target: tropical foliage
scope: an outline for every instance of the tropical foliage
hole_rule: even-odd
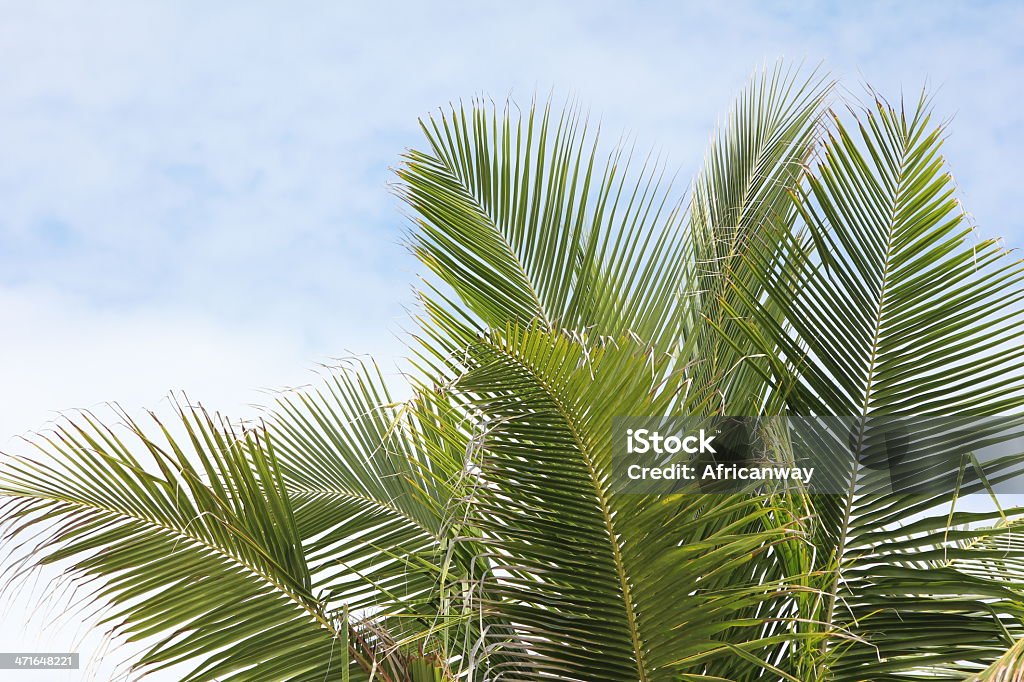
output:
[[[842,107],[829,79],[777,67],[756,75],[720,126],[690,192],[681,192],[659,159],[604,148],[578,107],[467,105],[423,120],[424,144],[403,158],[399,190],[413,217],[408,244],[427,269],[410,346],[414,367],[408,400],[395,400],[373,364],[356,362],[328,373],[318,388],[284,393],[256,426],[235,424],[182,401],[174,423],[112,425],[83,413],[35,439],[36,453],[4,459],[0,471],[12,580],[39,564],[63,565],[104,609],[100,618],[116,635],[145,644],[138,674],[188,662],[187,681],[355,680],[806,681],[1017,680],[1024,674],[1024,549],[1013,510],[965,511],[960,496],[984,485],[925,494],[871,489],[871,471],[857,472],[848,493],[620,495],[610,483],[613,419],[625,415],[995,415],[1024,413],[1023,266],[995,241],[978,239],[959,206],[927,101]],[[934,479],[957,479],[953,469],[929,472]]]

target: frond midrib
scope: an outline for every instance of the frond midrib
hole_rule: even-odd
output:
[[[881,336],[882,327],[885,316],[885,307],[894,242],[897,212],[904,187],[908,150],[905,145],[900,148],[900,163],[898,175],[895,180],[889,216],[887,222],[886,247],[882,272],[879,277],[879,292],[876,299],[868,362],[860,407],[860,420],[857,444],[855,452],[859,452],[864,436],[865,418],[868,414],[871,406],[871,398],[875,380],[878,351],[882,341]],[[854,505],[857,477],[861,467],[858,457],[854,463],[850,486],[844,501],[843,518],[836,555],[836,574],[824,621],[828,626],[832,627],[843,569],[843,562],[846,554],[849,535],[849,527]]]
[[[609,500],[600,483],[588,445],[576,420],[571,411],[559,397],[557,393],[530,363],[524,361],[515,353],[498,344],[494,346],[516,363],[533,378],[552,402],[569,429],[587,469],[588,475],[600,508],[603,522],[609,541],[624,604],[625,615],[637,668],[638,682],[647,682],[650,678],[646,668],[643,641],[633,603],[632,594],[624,561],[619,547]]]
[[[432,155],[433,159],[438,162],[464,195],[471,203],[499,239],[500,244],[507,254],[515,264],[527,289],[527,293],[536,306],[538,317],[548,329],[554,329],[553,322],[525,265],[506,234],[500,227],[498,222],[471,186],[466,183],[457,169],[452,167],[446,159],[438,157],[443,155]],[[521,322],[528,323],[533,320],[522,320]]]
[[[102,514],[136,522],[207,549],[217,556],[227,560],[268,584],[286,596],[315,620],[330,633],[333,638],[341,635],[322,614],[311,608],[298,590],[294,590],[273,576],[253,566],[231,553],[181,529],[144,516],[81,500],[72,500],[51,495],[28,495],[16,493],[12,496],[37,500],[47,500],[52,503],[93,510]],[[288,572],[264,551],[247,534],[239,533],[237,526],[232,526],[232,535],[243,539],[259,553],[281,569],[283,574]]]
[[[431,528],[418,519],[396,506],[385,502],[372,496],[360,494],[349,490],[327,486],[314,487],[287,482],[285,486],[289,493],[299,495],[308,495],[324,497],[338,497],[373,505],[382,510],[407,521],[415,526],[436,541],[441,543],[442,535],[438,530]]]

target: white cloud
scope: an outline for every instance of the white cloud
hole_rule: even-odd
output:
[[[249,405],[269,400],[260,389],[275,389],[315,380],[312,363],[329,359],[310,356],[300,328],[265,327],[256,313],[245,322],[222,321],[175,309],[98,311],[76,299],[49,292],[29,289],[0,289],[0,305],[6,323],[0,336],[0,375],[3,379],[4,406],[0,413],[0,433],[18,434],[43,427],[60,409],[95,408],[112,399],[132,410],[160,406],[170,390],[181,390],[228,415],[247,416],[253,412]],[[350,353],[376,352],[394,359],[403,353],[400,343],[386,329],[349,328]],[[339,346],[337,355],[346,354],[346,349]],[[6,442],[7,449],[17,444],[13,440]]]

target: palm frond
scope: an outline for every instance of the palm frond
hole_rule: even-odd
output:
[[[26,565],[63,564],[95,600],[111,605],[103,620],[115,635],[131,641],[152,642],[133,667],[141,673],[187,662],[198,664],[182,679],[192,682],[220,680],[312,680],[340,672],[353,658],[338,641],[351,624],[324,609],[314,592],[298,529],[271,442],[259,428],[239,433],[197,408],[181,407],[179,427],[187,434],[182,444],[159,422],[154,437],[124,415],[142,458],[135,456],[129,443],[88,413],[64,423],[51,435],[36,440],[40,455],[5,460],[0,481],[9,541],[35,529],[39,536],[37,545],[20,543]]]
[[[421,122],[427,141],[427,151],[409,151],[398,174],[402,182],[400,194],[414,211],[417,230],[411,237],[413,251],[457,296],[482,327],[502,328],[509,322],[538,323],[550,329],[586,329],[597,335],[615,336],[630,331],[661,347],[676,340],[681,326],[679,299],[684,262],[679,199],[674,200],[662,164],[649,157],[634,174],[632,157],[618,147],[603,160],[596,139],[578,108],[569,106],[559,115],[553,114],[550,103],[522,115],[477,101],[470,107],[452,110]]]
[[[504,653],[506,661],[486,668],[507,679],[675,679],[683,672],[698,680],[715,658],[732,658],[740,651],[750,664],[765,643],[755,632],[732,648],[717,637],[731,628],[756,629],[755,624],[736,617],[745,607],[760,603],[769,614],[769,603],[790,588],[761,580],[763,570],[748,570],[775,545],[799,541],[799,528],[787,509],[747,496],[723,496],[716,500],[690,493],[664,499],[618,494],[611,485],[612,422],[617,415],[666,413],[686,408],[685,389],[657,391],[669,358],[652,356],[646,345],[625,336],[598,348],[542,328],[512,326],[472,348],[470,366],[454,385],[477,413],[481,444],[479,467],[480,489],[473,512],[490,567],[479,588],[483,615],[508,622],[491,624],[483,650]],[[761,659],[762,669],[774,669]]]
[[[753,312],[745,324],[746,338],[760,344],[774,390],[785,396],[788,409],[797,414],[846,415],[858,418],[853,452],[866,446],[872,416],[981,416],[1018,412],[1024,403],[1022,374],[1024,319],[1017,304],[1024,295],[1024,268],[992,239],[973,243],[939,152],[942,136],[923,99],[914,110],[897,109],[880,101],[850,129],[836,117],[828,144],[797,205],[816,247],[812,254],[794,248],[781,267],[760,271],[754,284],[732,283]],[[961,492],[955,486],[962,458],[950,457],[946,465],[929,471],[930,480],[944,482],[940,492],[922,496],[895,489],[883,494],[874,487],[872,472],[860,466],[852,477],[848,494],[814,499],[821,558],[835,563],[831,594],[820,617],[831,626],[856,633],[868,644],[837,647],[842,655],[829,665],[836,680],[861,679],[868,668],[876,680],[920,679],[921,669],[938,679],[958,679],[966,660],[985,660],[1012,641],[1021,624],[1019,600],[1010,586],[992,576],[968,576],[954,567],[936,565],[919,552],[938,547],[952,553],[965,550],[949,547],[949,527],[962,519],[948,511]],[[932,447],[967,453],[974,445],[941,437],[941,429],[914,437],[933,440]],[[921,515],[937,517],[910,538],[901,527]],[[988,530],[963,530],[959,538],[982,538]],[[997,466],[1020,465],[1020,453],[1003,459]],[[991,556],[980,543],[970,548],[982,559]]]
[[[732,281],[754,284],[762,272],[774,270],[789,249],[799,248],[802,242],[794,229],[798,215],[791,196],[801,186],[816,144],[832,82],[816,70],[803,77],[799,71],[779,63],[756,74],[737,100],[712,140],[703,167],[694,181],[686,231],[691,261],[687,306],[691,319],[684,348],[694,364],[695,389],[714,394],[722,412],[730,414],[760,414],[765,408],[767,385],[750,366],[751,358],[762,351],[758,344],[746,343],[733,318],[744,315],[743,298],[734,293]],[[752,292],[755,302],[762,298]]]

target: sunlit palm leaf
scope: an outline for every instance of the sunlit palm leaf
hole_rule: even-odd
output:
[[[1024,269],[993,241],[973,242],[953,194],[952,183],[940,157],[941,129],[932,125],[925,102],[908,112],[880,102],[851,130],[836,119],[833,134],[798,206],[818,249],[811,256],[794,250],[785,267],[762,273],[745,294],[751,303],[766,289],[773,307],[757,311],[746,330],[773,362],[773,383],[795,413],[847,415],[985,415],[1018,411],[1022,405],[1024,345],[1010,345],[1024,333],[1018,302],[1024,297]],[[988,660],[1012,641],[1011,633],[1020,631],[1020,603],[1010,586],[991,575],[968,576],[954,567],[927,561],[927,551],[950,544],[948,525],[977,519],[947,512],[956,495],[957,459],[945,470],[931,472],[947,492],[922,497],[903,493],[863,494],[869,472],[862,470],[852,479],[848,496],[815,498],[820,557],[836,564],[831,594],[820,617],[830,626],[854,631],[871,644],[836,646],[837,659],[829,664],[835,679],[858,680],[870,669],[873,679],[958,679],[965,660]],[[907,532],[899,527],[924,514],[936,516]],[[970,547],[982,559],[994,555],[981,543]],[[965,531],[959,537],[984,537],[986,530]],[[779,308],[789,329],[776,321]],[[865,421],[855,443],[863,442]]]
[[[673,200],[659,163],[649,158],[638,174],[630,173],[631,159],[615,149],[602,161],[597,142],[579,111],[571,107],[554,117],[549,105],[520,115],[480,102],[466,109],[452,111],[422,122],[428,144],[427,151],[410,151],[400,171],[402,196],[414,210],[418,230],[411,236],[415,254],[450,287],[483,325],[499,329],[509,322],[528,324],[536,320],[549,329],[588,329],[597,335],[617,335],[629,330],[661,347],[677,341],[681,322],[680,298],[684,264],[679,202]]]
[[[713,658],[746,653],[748,669],[756,669],[761,643],[755,623],[736,618],[745,606],[766,604],[789,588],[759,580],[743,570],[777,543],[801,541],[789,511],[749,496],[721,496],[713,502],[706,496],[691,494],[662,498],[616,494],[611,485],[612,420],[619,415],[668,413],[686,409],[685,386],[658,392],[668,358],[652,358],[644,345],[623,337],[599,349],[544,330],[513,327],[472,349],[473,365],[456,383],[479,413],[481,433],[480,490],[474,510],[491,569],[480,585],[484,616],[500,615],[511,625],[487,632],[486,648],[508,653],[508,662],[488,668],[505,679],[538,680],[554,675],[565,680],[623,679],[670,680],[685,672],[697,680]],[[745,626],[749,635],[733,648],[716,638],[724,631]]]
[[[149,642],[147,651],[134,665],[144,672],[188,661],[197,666],[182,679],[192,682],[220,680],[318,680],[329,674],[339,675],[349,656],[338,637],[348,626],[337,615],[326,612],[314,594],[298,531],[271,444],[258,429],[238,434],[198,410],[183,408],[180,413],[187,443],[180,446],[167,429],[152,438],[131,421],[128,427],[144,457],[133,456],[129,445],[87,413],[62,425],[50,436],[37,441],[41,456],[5,461],[0,489],[7,498],[4,519],[18,535],[37,527],[43,541],[36,553],[24,545],[29,563],[70,563],[70,572],[91,587],[93,597],[112,606],[104,619],[117,637]]]
[[[763,271],[772,270],[798,237],[792,232],[797,215],[791,195],[799,189],[820,132],[819,125],[833,83],[815,71],[806,77],[781,63],[756,75],[737,99],[707,151],[703,167],[694,182],[686,232],[691,253],[687,307],[692,319],[690,332],[685,340],[689,360],[693,362],[696,389],[714,395],[719,409],[730,414],[759,414],[763,409],[767,385],[749,365],[752,356],[763,350],[755,344],[745,343],[732,318],[744,314],[742,299],[733,292],[733,281],[752,286]]]

